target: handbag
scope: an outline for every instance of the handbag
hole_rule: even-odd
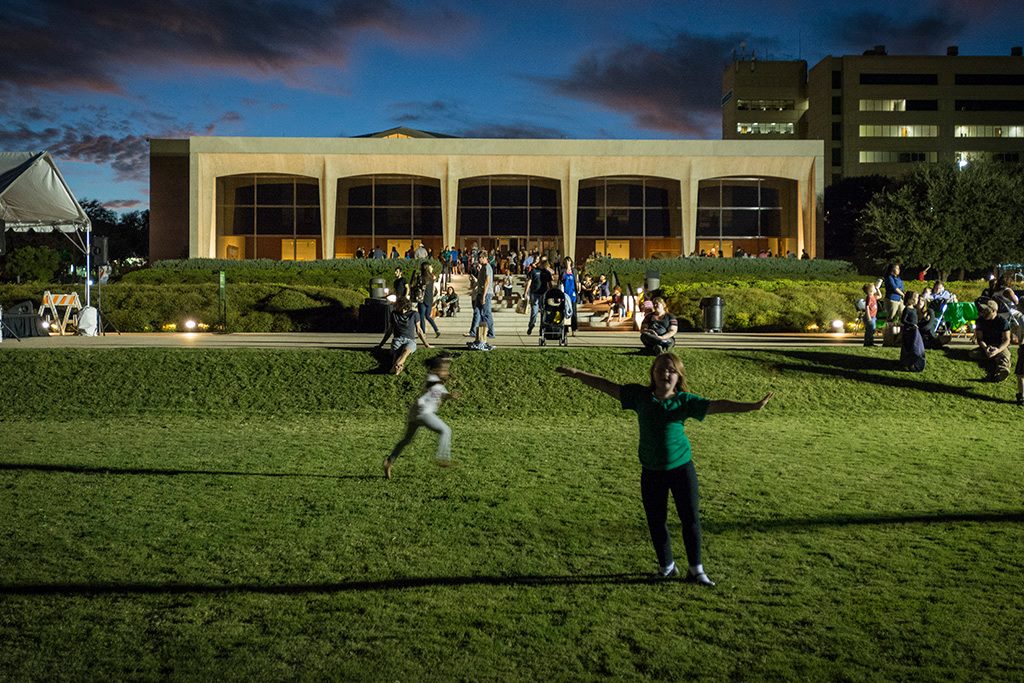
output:
[[[527,302],[525,297],[520,299],[516,306],[515,311],[518,314],[525,314],[527,310]]]

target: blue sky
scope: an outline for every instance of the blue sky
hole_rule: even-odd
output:
[[[811,66],[825,55],[858,54],[879,43],[892,54],[944,54],[947,45],[958,45],[963,55],[1008,55],[1011,46],[1024,44],[1024,12],[1018,0],[851,1],[833,5],[808,0],[696,2],[582,0],[443,2],[420,0],[337,0],[333,1],[193,0],[2,0],[0,10],[0,151],[50,150],[78,198],[97,199],[116,211],[148,208],[148,138],[200,135],[325,137],[359,135],[400,125],[471,137],[657,138],[719,138],[720,75],[734,50],[754,51],[758,58],[806,59]]]

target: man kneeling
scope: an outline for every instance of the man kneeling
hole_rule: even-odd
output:
[[[986,381],[1001,382],[1009,376],[1011,363],[1009,347],[1010,343],[1010,322],[998,314],[998,304],[990,299],[979,306],[979,315],[975,337],[977,346],[970,354],[986,372]]]

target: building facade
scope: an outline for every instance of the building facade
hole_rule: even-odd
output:
[[[765,63],[735,62],[723,75],[723,138],[747,139],[760,134],[758,129],[735,123],[746,114],[737,104],[742,101],[795,101],[799,110],[799,86],[804,85],[808,104],[801,124],[794,125],[794,137],[823,140],[828,184],[845,177],[872,175],[898,176],[920,163],[969,163],[973,158],[1013,162],[1024,161],[1024,59],[1021,48],[1012,48],[1008,56],[961,56],[957,47],[950,47],[945,56],[889,56],[882,45],[857,56],[826,57],[802,77],[797,62],[780,62],[778,68],[766,68]],[[779,113],[762,112],[757,120],[747,114],[748,123],[775,123]]]
[[[823,249],[819,202],[824,173],[822,144],[817,141],[711,141],[462,139],[402,128],[364,137],[323,139],[202,137],[150,140],[151,187],[150,260],[190,257],[297,260],[343,258],[377,247],[402,253],[421,242],[436,253],[447,245],[505,250],[551,249],[582,259],[595,252],[628,258],[687,255],[705,249],[730,255],[736,250],[821,254]]]

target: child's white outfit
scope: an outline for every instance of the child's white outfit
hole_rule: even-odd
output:
[[[424,391],[409,408],[406,431],[403,437],[394,448],[389,457],[389,461],[394,462],[405,447],[409,445],[420,426],[425,427],[439,434],[439,442],[436,456],[437,460],[446,463],[451,460],[451,428],[439,418],[436,413],[443,400],[450,393],[436,374],[428,374],[425,381]]]

